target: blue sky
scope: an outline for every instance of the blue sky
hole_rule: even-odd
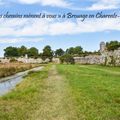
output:
[[[41,52],[45,45],[50,45],[54,50],[58,48],[62,48],[65,49],[72,46],[76,46],[80,45],[86,50],[90,51],[99,50],[99,44],[101,41],[105,41],[116,40],[120,41],[120,36],[119,38],[120,30],[120,18],[119,17],[115,18],[109,18],[95,19],[97,18],[91,19],[86,18],[84,22],[81,22],[81,19],[74,19],[76,18],[70,19],[56,19],[58,18],[52,19],[24,19],[16,18],[12,19],[8,18],[0,18],[0,56],[3,56],[4,51],[3,51],[6,47],[11,46],[15,46],[19,47],[22,45],[24,45],[28,47],[37,47]],[[8,10],[10,15],[11,14],[30,14],[28,13],[35,14],[41,13],[50,14],[59,14],[63,15],[64,13],[66,14],[70,12],[73,14],[77,15],[84,14],[92,14],[97,15],[95,14],[102,11],[104,15],[105,14],[112,14],[117,13],[115,14],[120,15],[119,11],[120,5],[120,1],[118,0],[63,0],[15,0],[17,1],[11,0],[0,0],[0,15],[6,14]]]

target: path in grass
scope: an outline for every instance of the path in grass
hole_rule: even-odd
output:
[[[32,73],[25,77],[22,83],[18,85],[13,91],[2,97],[0,97],[0,120],[120,120],[120,68],[96,66],[92,65],[93,66],[87,65],[86,66],[80,65],[49,65],[41,71],[34,73]]]
[[[75,120],[73,119],[77,120],[76,118],[77,116],[75,111],[74,111],[75,109],[73,104],[72,99],[69,94],[68,87],[67,83],[66,83],[64,78],[58,74],[57,70],[55,65],[53,65],[50,70],[49,73],[48,77],[45,81],[44,88],[43,87],[42,101],[40,101],[40,107],[36,112],[36,113],[33,117],[34,120]]]

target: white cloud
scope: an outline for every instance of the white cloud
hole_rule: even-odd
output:
[[[110,9],[116,9],[120,7],[120,0],[91,0],[95,2],[89,7],[85,8],[87,10],[97,10]]]
[[[77,7],[72,5],[72,4],[76,5],[76,3],[74,2],[68,2],[68,0],[18,0],[15,2],[17,2],[25,4],[40,4],[44,6],[51,6],[55,7],[53,6],[59,7],[63,7],[75,10],[96,10],[111,9],[116,9],[120,7],[120,0],[92,0],[90,1],[94,3],[90,6],[82,8],[82,5],[81,8],[77,8]],[[87,0],[83,2],[86,2],[86,6],[87,5],[89,0],[87,1]],[[81,1],[79,1],[80,3],[81,5]]]
[[[35,4],[39,4],[43,6],[47,6],[58,7],[67,8],[73,10],[101,10],[105,9],[103,10],[108,9],[118,9],[120,6],[120,0],[87,0],[83,1],[81,0],[81,1],[77,1],[77,3],[79,2],[79,4],[77,4],[77,6],[81,5],[82,2],[86,2],[87,7],[81,7],[83,6],[78,7],[76,7],[76,2],[75,1],[63,0],[15,0],[17,1],[13,0],[5,0],[7,1],[0,0],[0,5],[9,3],[13,3],[14,1],[14,3],[27,4],[32,4],[30,5]],[[93,3],[91,4],[93,5],[89,5],[89,2]]]
[[[20,3],[27,4],[36,4],[36,3],[40,4],[44,6],[51,6],[64,7],[69,7],[70,5],[70,3],[69,3],[64,0],[16,0]]]
[[[73,7],[72,4],[69,8],[69,9],[76,10],[84,10],[82,11],[89,10],[93,11],[98,10],[105,10],[116,9],[120,8],[120,0],[88,0],[82,1],[83,0],[79,1],[81,6],[81,2],[86,2],[86,7],[81,7],[83,6],[78,7],[78,4],[76,8],[76,5],[73,1],[74,5]],[[88,4],[91,2],[91,5]]]
[[[10,43],[14,44],[15,43],[21,43],[32,42],[36,42],[43,41],[43,38],[0,38],[0,43],[8,43],[6,44]]]
[[[49,30],[49,34],[52,35],[61,35],[66,34],[70,35],[75,34],[85,33],[96,32],[101,32],[111,30],[116,30],[120,31],[120,28],[119,19],[113,19],[107,20],[109,19],[104,19],[100,20],[101,19],[97,20],[91,20],[83,22],[82,22],[79,20],[77,20],[77,23],[72,22],[68,21],[63,22],[59,23],[55,23],[50,25],[51,26]]]
[[[0,37],[7,36],[21,37],[24,36],[40,36],[42,37],[46,35],[52,36],[61,35],[70,35],[75,34],[95,32],[99,32],[111,30],[116,30],[120,31],[120,23],[119,18],[117,19],[97,19],[87,20],[86,18],[86,21],[82,22],[79,20],[77,20],[77,22],[72,21],[68,21],[68,20],[60,22],[61,21],[56,21],[54,20],[50,21],[46,19],[26,19],[12,19],[8,20],[8,19],[1,22],[0,20]],[[16,40],[12,41],[13,42]]]
[[[60,7],[63,8],[70,8],[71,4],[71,3],[66,0],[5,0],[7,1],[0,0],[0,5],[6,5],[10,3],[14,3],[25,4],[31,5],[34,4],[38,4],[44,6]]]

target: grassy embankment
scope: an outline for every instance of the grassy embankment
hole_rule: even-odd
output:
[[[44,70],[39,72],[28,75],[21,84],[17,85],[16,89],[4,96],[0,98],[0,119],[3,120],[60,120],[120,120],[120,68],[108,67],[97,66],[81,65],[57,65],[57,71],[55,66],[45,68]]]
[[[38,72],[32,73],[25,77],[22,83],[17,85],[16,87],[17,88],[11,91],[11,92],[4,96],[0,97],[0,120],[31,120],[31,116],[35,114],[36,110],[40,107],[40,101],[42,101],[41,95],[44,88],[44,79],[48,77],[48,68],[46,68],[43,70]]]
[[[12,75],[18,72],[24,71],[30,69],[34,67],[37,67],[39,65],[37,64],[31,64],[17,63],[10,63],[2,64],[1,62],[0,67],[0,78]]]

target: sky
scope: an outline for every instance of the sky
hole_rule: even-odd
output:
[[[99,45],[101,41],[107,42],[112,40],[116,40],[120,41],[120,19],[119,15],[120,15],[119,11],[120,5],[120,0],[0,0],[0,56],[1,58],[4,54],[4,49],[9,46],[12,46],[19,47],[23,45],[29,48],[34,47],[38,48],[40,52],[41,52],[44,47],[44,46],[49,45],[51,46],[53,50],[60,48],[66,49],[67,48],[77,46],[82,46],[84,50],[91,51],[99,50]],[[65,14],[65,18],[30,18],[7,18],[3,17],[8,13],[8,15],[15,15],[36,14],[55,15],[59,15],[63,16]],[[95,17],[93,18],[87,18],[83,21],[82,22],[83,18],[66,18],[68,13],[70,13],[73,15],[80,15],[83,17],[83,15],[87,15],[89,16],[90,14],[95,15]],[[117,18],[96,18],[97,13],[101,13],[102,17],[104,15],[112,15],[116,14]]]

